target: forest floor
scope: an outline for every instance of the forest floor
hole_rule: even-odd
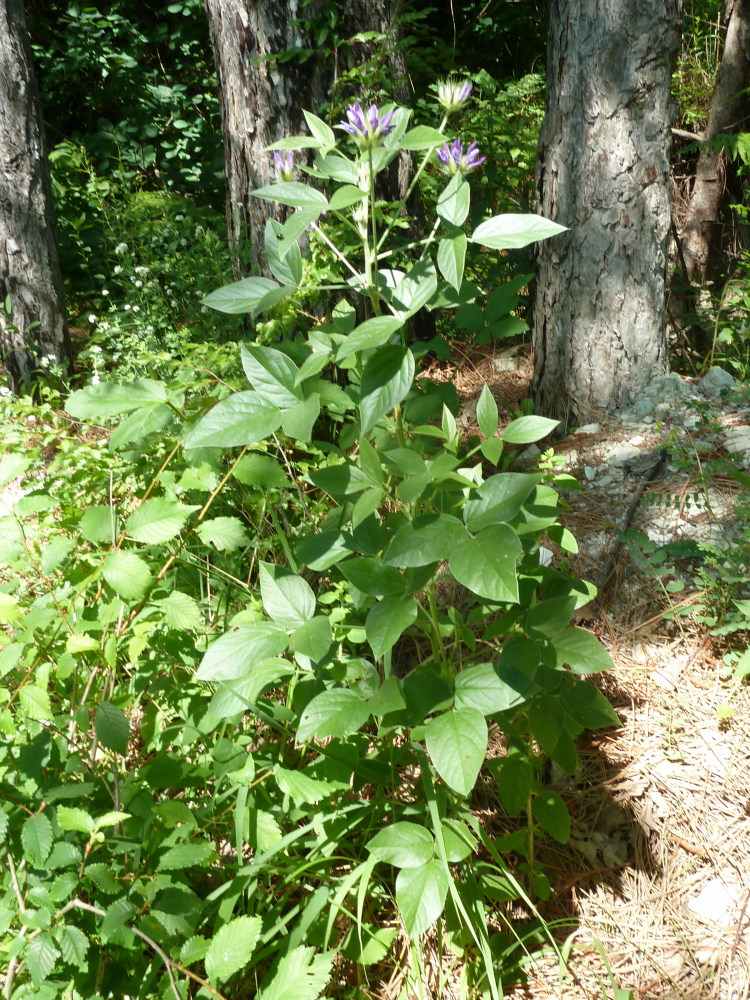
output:
[[[673,462],[674,452],[656,462],[665,435],[659,422],[635,428],[616,422],[593,424],[589,433],[564,439],[554,447],[582,484],[581,492],[564,494],[570,506],[563,519],[578,541],[579,553],[568,560],[575,575],[602,584],[599,599],[585,609],[580,623],[598,635],[611,654],[615,668],[597,680],[622,720],[621,728],[591,735],[580,744],[581,769],[573,776],[552,773],[551,781],[566,800],[574,822],[569,845],[547,843],[540,849],[553,885],[552,899],[540,909],[545,920],[560,927],[559,942],[574,941],[566,968],[554,953],[530,963],[527,981],[507,995],[514,1000],[711,1000],[746,1000],[750,995],[750,688],[723,661],[727,641],[713,635],[697,620],[701,597],[694,586],[670,594],[671,564],[649,569],[648,555],[616,539],[627,511],[636,531],[664,543],[692,537],[739,551],[737,507],[743,488],[730,476],[712,473],[726,458],[721,431],[749,422],[748,397],[737,391],[731,400],[717,400],[708,421],[716,437],[700,442],[690,462],[690,449],[682,448],[683,461]],[[487,381],[498,401],[513,410],[528,393],[532,362],[521,356],[513,369],[491,356],[467,362],[457,379],[464,409],[471,421],[471,402]],[[643,455],[640,479],[606,467],[606,459],[634,442]],[[705,422],[690,438],[704,437]],[[744,568],[736,556],[733,570]]]

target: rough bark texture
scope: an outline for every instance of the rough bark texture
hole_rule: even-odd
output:
[[[535,373],[534,393],[539,411],[573,424],[628,406],[652,377],[666,369],[665,286],[670,214],[669,137],[671,72],[679,41],[681,0],[551,0],[549,14],[547,106],[540,138],[537,183],[540,213],[568,227],[570,231],[539,245],[534,328]]]
[[[690,280],[704,280],[712,269],[712,264],[721,248],[721,209],[725,189],[726,159],[722,152],[703,147],[699,156],[687,215],[681,240],[686,269]],[[724,50],[711,102],[707,124],[703,139],[709,141],[719,134],[735,131],[746,113],[747,97],[739,93],[746,87],[750,65],[750,0],[730,0]]]
[[[70,359],[70,350],[53,218],[53,208],[37,89],[32,64],[22,0],[0,0],[0,355],[16,391],[23,387],[38,369],[37,360],[45,356],[60,362]],[[10,301],[10,314],[3,305]]]
[[[302,109],[315,110],[330,94],[330,87],[337,74],[348,68],[319,59],[276,61],[273,57],[295,47],[314,48],[314,42],[303,34],[295,20],[301,15],[299,0],[204,0],[214,49],[222,108],[227,182],[227,211],[229,235],[236,262],[237,277],[242,273],[264,273],[263,234],[268,216],[278,217],[278,208],[250,196],[250,190],[274,182],[273,157],[264,148],[286,135],[307,133]],[[365,30],[388,30],[391,17],[389,0],[348,0],[337,5],[338,31],[345,37]],[[303,10],[306,18],[314,16],[310,5]],[[326,0],[319,0],[320,10],[327,6]],[[350,50],[361,54],[360,46]]]

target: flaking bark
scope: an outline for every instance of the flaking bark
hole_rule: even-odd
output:
[[[0,355],[16,392],[26,387],[38,369],[38,362],[43,356],[61,363],[70,358],[70,345],[66,323],[62,282],[58,259],[49,173],[44,148],[42,124],[37,87],[34,75],[22,0],[0,0]]]
[[[534,327],[535,378],[533,391],[539,411],[570,423],[585,422],[603,412],[612,412],[631,404],[651,378],[666,369],[665,287],[670,216],[669,138],[671,73],[679,42],[681,0],[552,0],[549,13],[547,107],[539,144],[537,187],[540,213],[568,227],[570,231],[539,245]]]

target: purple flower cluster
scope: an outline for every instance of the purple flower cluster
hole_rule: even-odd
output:
[[[365,111],[358,101],[348,107],[346,113],[348,121],[340,121],[340,127],[350,134],[362,149],[370,148],[382,144],[382,138],[393,130],[395,126],[391,124],[394,112],[390,111],[381,116],[378,108],[374,103]]]
[[[472,142],[464,152],[462,141],[457,138],[451,144],[446,143],[436,151],[437,157],[445,171],[450,174],[465,173],[480,166],[486,161],[486,157],[481,156],[476,141]]]

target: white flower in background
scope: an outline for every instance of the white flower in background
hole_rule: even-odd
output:
[[[102,289],[102,294],[103,296],[107,296],[110,294],[108,289],[104,288],[106,289]]]
[[[115,248],[115,253],[119,255],[126,253],[128,250],[128,244],[123,242],[118,244]]]
[[[142,277],[148,274],[151,269],[147,266],[140,265],[134,268],[136,274]]]
[[[124,306],[124,310],[127,311],[128,311],[131,309],[131,305],[129,304],[125,304]]]
[[[99,329],[102,331],[106,331],[110,329],[110,325],[108,322],[104,321],[99,324]]]
[[[101,354],[103,349],[99,346],[92,346],[90,349],[91,353],[96,354]]]
[[[138,305],[134,305],[132,309],[133,312],[136,313],[140,311],[140,307]]]
[[[91,324],[95,324],[97,320],[97,319],[96,315],[92,313],[88,315],[88,322]]]
[[[135,280],[134,282],[134,286],[138,289],[142,288],[143,286],[143,281],[139,280]]]
[[[98,374],[94,374],[91,378],[91,384],[99,384],[100,382],[100,378]]]
[[[123,268],[120,264],[114,266],[113,272],[115,275],[119,275],[123,272]]]
[[[6,386],[2,386],[1,388],[0,386],[0,396],[10,396],[11,392],[10,388]]]

